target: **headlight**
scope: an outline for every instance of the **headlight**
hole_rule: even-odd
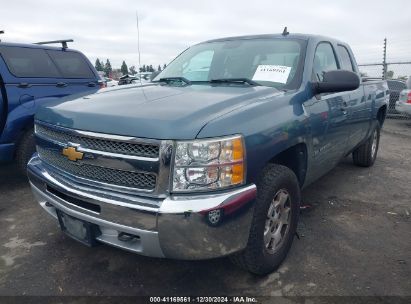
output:
[[[244,183],[245,173],[244,154],[244,145],[242,136],[232,136],[224,138],[188,141],[178,141],[176,147],[173,176],[173,192],[221,189]]]

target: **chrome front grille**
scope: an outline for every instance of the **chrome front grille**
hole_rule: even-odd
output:
[[[141,189],[154,189],[156,185],[156,177],[154,174],[150,174],[138,172],[134,172],[108,168],[85,164],[79,165],[69,160],[57,151],[45,149],[41,147],[37,147],[37,151],[41,159],[47,163],[70,174],[89,179],[121,186],[132,187],[137,187]]]
[[[69,142],[79,144],[84,148],[106,152],[143,157],[154,158],[158,157],[159,153],[159,146],[154,144],[132,143],[121,141],[87,137],[75,134],[66,133],[62,131],[39,124],[36,124],[36,133],[43,137],[65,144]]]
[[[169,166],[172,147],[172,142],[106,134],[83,131],[52,125],[36,121],[35,128],[38,155],[43,162],[50,170],[50,174],[60,178],[68,178],[84,186],[104,188],[106,190],[123,191],[151,196],[161,196],[165,194],[169,185]],[[73,147],[81,156],[77,160],[69,159],[68,155],[63,155],[63,150],[68,147]]]

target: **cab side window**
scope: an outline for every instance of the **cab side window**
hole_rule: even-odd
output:
[[[35,48],[22,47],[8,46],[0,46],[0,54],[4,59],[9,70],[15,77],[19,77],[23,78],[27,77],[31,78],[32,77],[38,78],[42,77],[46,78],[48,77],[52,78],[59,77],[60,74],[56,67],[50,58],[47,54],[43,49]]]
[[[352,62],[351,57],[346,47],[342,46],[343,45],[338,45],[338,52],[340,60],[341,68],[341,69],[355,72]]]
[[[314,81],[323,81],[323,73],[329,71],[338,69],[336,58],[332,47],[330,43],[326,42],[321,42],[317,46],[314,58],[313,67],[313,75]]]
[[[94,74],[87,63],[82,55],[78,53],[70,51],[55,51],[49,50],[47,52],[53,60],[64,78],[93,78]]]

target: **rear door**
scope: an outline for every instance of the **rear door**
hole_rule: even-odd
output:
[[[358,89],[349,92],[349,99],[347,103],[347,122],[348,134],[346,150],[347,154],[349,152],[363,140],[369,128],[369,125],[371,121],[371,107],[365,97],[364,90],[364,86],[360,85]],[[341,69],[351,71],[357,73],[354,60],[349,50],[346,46],[339,44],[337,50],[340,66]]]

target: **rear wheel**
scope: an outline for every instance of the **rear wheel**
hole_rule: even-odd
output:
[[[287,167],[275,164],[269,164],[264,170],[260,181],[257,186],[258,190],[253,219],[247,246],[243,251],[232,256],[232,261],[244,269],[250,272],[261,275],[267,274],[277,269],[285,258],[291,246],[297,226],[299,213],[300,191],[298,180],[294,173]]]
[[[23,135],[17,148],[16,155],[16,159],[20,173],[23,175],[26,175],[27,164],[30,159],[35,151],[35,147],[34,130],[32,129],[28,129]]]
[[[369,167],[373,165],[376,159],[379,146],[380,136],[380,125],[381,124],[377,123],[368,140],[363,144],[353,151],[352,155],[353,157],[353,161],[355,165],[365,167]]]

